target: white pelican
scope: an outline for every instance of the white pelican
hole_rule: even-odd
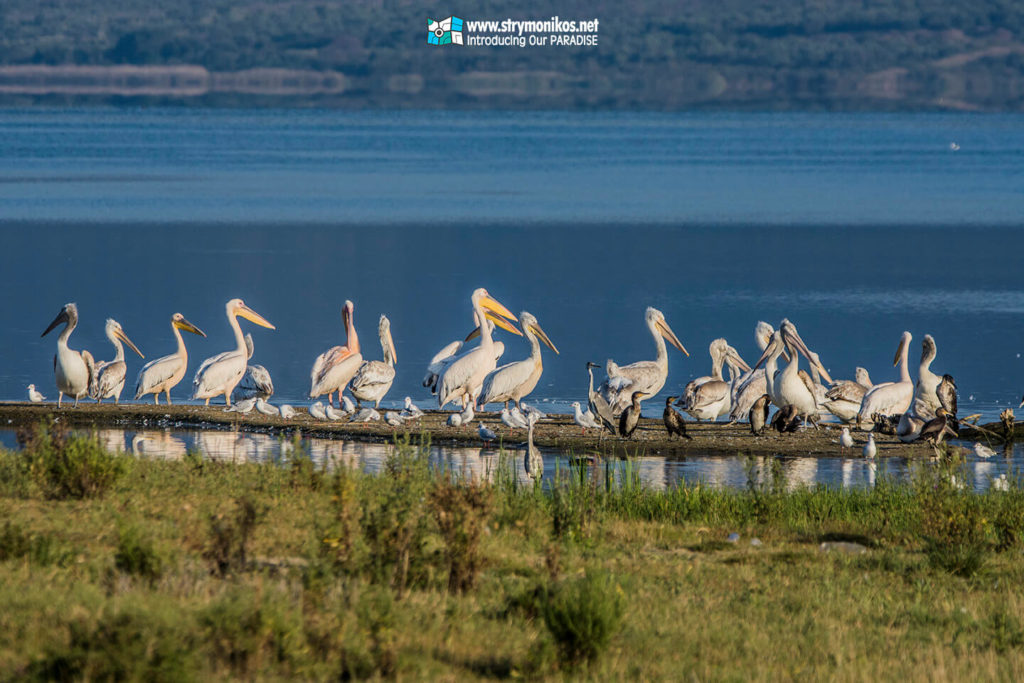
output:
[[[726,344],[722,344],[717,354],[718,364],[714,373],[717,377],[708,379],[693,387],[687,386],[690,391],[685,411],[698,420],[715,420],[731,411],[731,397],[740,377],[740,370],[747,374],[751,369],[735,350]],[[721,362],[728,363],[730,380],[725,382],[721,375]],[[684,398],[680,398],[677,404],[683,402]]]
[[[115,348],[115,358],[111,361],[101,361],[96,363],[94,381],[90,396],[98,402],[111,397],[115,398],[115,404],[119,403],[119,399],[124,387],[126,375],[126,366],[122,341],[126,344],[142,358],[146,358],[124,332],[120,323],[113,319],[108,318],[105,327],[105,333],[108,339]]]
[[[461,356],[447,367],[439,379],[438,405],[442,408],[451,401],[461,399],[464,407],[475,402],[485,377],[496,367],[494,344],[491,329],[484,321],[490,320],[500,327],[520,336],[523,334],[508,320],[515,321],[516,317],[504,306],[489,295],[486,289],[478,288],[472,294],[471,301],[478,325],[467,337],[467,341],[479,334],[481,338],[480,346]]]
[[[247,398],[270,398],[274,393],[274,388],[271,376],[264,366],[256,364],[247,365],[245,373],[232,393],[232,399],[236,401]],[[254,351],[254,344],[251,334],[247,333],[245,337],[247,352],[247,361],[252,358]]]
[[[44,402],[45,398],[36,388],[34,384],[30,384],[27,388],[30,402],[35,403],[39,403]]]
[[[431,388],[431,394],[436,393],[437,388],[436,385],[439,376],[447,366],[449,362],[455,358],[462,348],[465,343],[461,340],[455,340],[444,347],[432,357],[421,385]]]
[[[479,401],[481,406],[492,403],[507,403],[512,400],[521,407],[521,400],[535,389],[543,371],[543,366],[540,345],[541,341],[557,354],[558,350],[540,326],[536,318],[528,312],[522,310],[519,320],[523,333],[530,344],[531,350],[530,356],[526,359],[504,365],[490,372],[484,379],[480,394]]]
[[[394,365],[397,361],[397,354],[390,330],[390,320],[384,315],[380,316],[378,331],[383,354],[384,361],[363,361],[350,384],[350,390],[361,406],[363,400],[374,402],[374,408],[378,408],[381,400],[390,388],[395,378],[395,370]]]
[[[845,423],[849,423],[855,420],[864,396],[873,386],[867,370],[858,366],[855,370],[855,380],[837,380],[826,393],[826,400],[823,405],[826,409]]]
[[[362,363],[359,340],[353,323],[354,305],[352,301],[346,300],[342,310],[342,318],[346,331],[346,346],[335,346],[318,356],[314,363],[311,373],[311,389],[308,398],[316,398],[326,393],[328,397],[328,404],[333,405],[332,393],[337,392],[340,398],[342,391],[356,373]]]
[[[186,374],[188,359],[188,353],[179,330],[183,330],[206,338],[205,333],[185,319],[181,313],[174,313],[171,318],[171,326],[177,342],[177,349],[175,353],[153,360],[143,366],[138,375],[135,396],[136,401],[149,393],[154,394],[155,403],[159,405],[159,394],[165,392],[168,405],[171,405],[170,390],[177,385]]]
[[[920,361],[918,380],[915,387],[915,396],[925,403],[931,415],[935,413],[941,405],[936,391],[942,378],[929,369],[937,354],[937,347],[932,335],[925,334],[922,343],[922,353]]]
[[[658,393],[664,385],[668,375],[668,356],[664,339],[666,339],[687,356],[690,356],[666,321],[663,313],[652,307],[647,307],[645,314],[646,323],[655,342],[657,353],[655,361],[640,361],[624,366],[619,366],[609,359],[606,365],[607,379],[599,386],[598,391],[612,408],[613,415],[618,416],[631,404],[633,393],[640,392],[643,400]]]
[[[864,422],[872,422],[872,416],[876,414],[888,415],[895,415],[906,412],[910,406],[913,398],[914,386],[909,373],[908,364],[909,347],[913,337],[909,331],[904,331],[901,338],[894,360],[894,366],[898,364],[900,368],[900,380],[896,382],[888,382],[874,385],[864,396],[857,417],[858,427]]]
[[[741,377],[732,397],[732,407],[730,411],[730,419],[733,423],[738,420],[747,419],[753,406],[767,391],[766,370],[762,368],[754,368],[745,377]],[[771,325],[763,321],[759,321],[755,327],[755,341],[762,354],[769,343],[775,331]]]
[[[250,308],[240,299],[235,298],[227,302],[225,309],[229,324],[232,328],[236,341],[236,348],[205,360],[197,371],[193,381],[193,390],[192,399],[205,399],[207,406],[212,398],[223,394],[227,406],[231,405],[230,395],[246,371],[248,351],[237,319],[237,315],[268,329],[276,329],[272,324]]]
[[[60,333],[57,343],[57,352],[54,358],[54,366],[56,385],[59,391],[58,408],[65,393],[74,398],[77,407],[79,399],[87,395],[95,373],[93,356],[86,350],[78,351],[68,348],[68,338],[77,325],[78,319],[77,307],[75,303],[67,303],[41,336],[45,336],[61,323],[65,324],[64,330]]]

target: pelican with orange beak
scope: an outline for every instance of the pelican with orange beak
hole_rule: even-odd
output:
[[[193,390],[192,399],[205,399],[207,406],[211,398],[224,394],[226,407],[231,405],[230,396],[234,388],[242,378],[246,370],[248,355],[248,350],[237,317],[240,316],[256,324],[269,329],[276,329],[273,325],[249,307],[240,299],[229,300],[225,306],[226,316],[236,339],[236,348],[205,360],[197,371],[193,381]]]
[[[611,406],[614,416],[620,415],[632,402],[633,393],[642,393],[641,401],[658,393],[664,386],[668,372],[668,356],[665,339],[687,356],[689,354],[667,323],[662,312],[652,307],[647,307],[645,314],[645,320],[656,345],[657,355],[654,361],[640,361],[624,366],[619,366],[609,359],[606,365],[607,379],[599,386],[598,391]]]
[[[54,358],[54,366],[56,385],[59,392],[58,403],[59,408],[64,394],[74,397],[76,408],[79,399],[87,395],[95,374],[93,357],[87,350],[77,351],[68,347],[68,338],[77,325],[78,319],[77,307],[75,303],[67,303],[56,317],[41,335],[42,338],[59,325],[63,323],[65,327],[58,337],[57,352]]]
[[[328,397],[328,404],[333,406],[332,393],[337,392],[340,405],[342,392],[361,367],[363,360],[360,350],[360,344],[354,325],[354,303],[347,299],[342,309],[342,320],[347,334],[346,346],[334,346],[318,356],[311,370],[311,386],[309,398],[314,399],[326,393]]]
[[[438,404],[440,408],[452,401],[461,399],[463,408],[475,402],[485,378],[496,366],[494,344],[490,325],[485,324],[486,319],[492,321],[496,326],[520,336],[523,334],[509,321],[517,321],[516,317],[502,304],[489,295],[486,289],[478,288],[472,293],[471,300],[477,326],[465,339],[469,341],[479,335],[482,339],[479,346],[461,356],[447,367],[439,379]]]
[[[180,313],[174,313],[171,318],[171,326],[177,342],[177,350],[173,353],[149,362],[140,370],[137,380],[135,399],[137,400],[148,394],[154,394],[155,405],[159,405],[159,394],[166,394],[167,404],[171,405],[170,391],[183,379],[187,371],[188,355],[180,331],[185,331],[204,337],[205,333],[191,323]]]
[[[115,348],[115,356],[113,360],[108,362],[102,361],[96,364],[95,381],[89,394],[99,402],[104,399],[113,397],[117,404],[124,387],[126,376],[126,369],[125,356],[122,341],[126,344],[142,358],[146,358],[128,337],[118,322],[112,319],[107,319],[105,327],[106,336]]]

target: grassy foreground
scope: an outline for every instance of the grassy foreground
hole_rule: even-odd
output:
[[[910,485],[881,481],[873,490],[786,490],[778,476],[740,492],[696,486],[658,492],[643,489],[627,464],[614,478],[600,466],[566,471],[545,489],[521,486],[510,476],[479,484],[430,468],[424,451],[399,443],[382,474],[373,477],[341,467],[319,472],[298,449],[290,461],[273,465],[224,465],[190,456],[181,461],[148,461],[105,452],[94,440],[39,430],[24,434],[25,449],[0,455],[0,678],[172,680],[396,677],[401,679],[556,678],[568,675],[599,679],[784,679],[813,677],[846,680],[1024,679],[1024,492],[1012,481],[1008,490],[973,494],[965,471],[955,459],[922,465]]]

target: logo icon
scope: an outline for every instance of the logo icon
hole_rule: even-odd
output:
[[[454,44],[463,45],[463,19],[454,16],[438,21],[428,17],[427,22],[428,28],[427,43],[433,45],[439,45]]]

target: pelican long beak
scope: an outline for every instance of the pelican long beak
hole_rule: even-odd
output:
[[[501,328],[518,336],[522,336],[522,332],[516,327],[504,319],[497,315],[493,314],[489,311],[485,311],[485,318],[492,321],[496,326]],[[467,336],[464,340],[464,343],[471,341],[480,335],[481,331],[480,326],[476,326]]]
[[[533,332],[537,335],[540,340],[556,353],[560,355],[558,350],[538,324],[531,324],[530,327]]]
[[[175,328],[195,334],[204,337],[208,336],[203,331],[185,319],[173,322]]]
[[[518,320],[515,315],[510,312],[506,307],[496,300],[488,295],[481,298],[479,302],[482,307],[506,319],[517,322]]]
[[[146,358],[143,354],[121,329],[116,329],[114,332],[115,336],[127,345],[138,354],[142,358]]]
[[[751,369],[748,364],[744,361],[733,347],[729,346],[727,349],[727,356],[731,359],[734,364],[744,372],[749,372]]]
[[[684,347],[675,334],[664,319],[659,319],[656,323],[657,328],[663,337],[687,356],[689,356],[688,352]]]
[[[388,327],[386,334],[386,342],[393,362],[397,364],[397,354],[391,333]]]
[[[66,311],[62,309],[61,311],[41,335],[41,338],[45,336],[55,328],[62,323],[66,323],[70,320]]]
[[[899,344],[894,357],[893,366],[896,367],[899,363],[904,349],[905,343],[904,339],[902,337]]]
[[[237,314],[256,324],[269,329],[277,329],[271,323],[246,305],[244,305],[238,309]]]
[[[769,341],[761,356],[755,364],[754,368],[755,370],[759,368],[765,363],[767,359],[773,355],[781,342],[777,336],[773,335],[769,337]]]

